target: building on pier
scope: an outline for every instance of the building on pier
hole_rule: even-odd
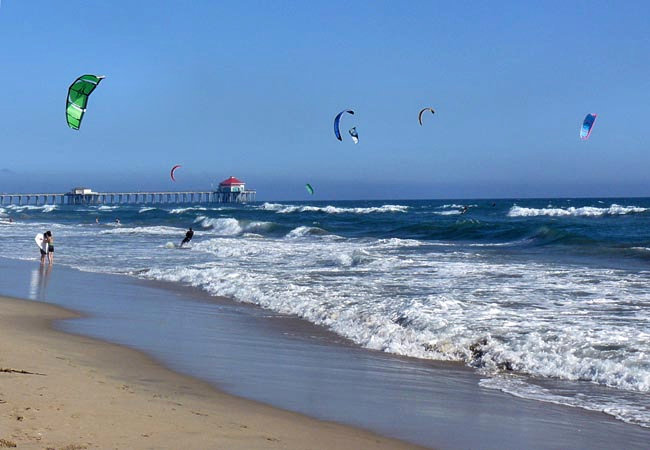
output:
[[[255,201],[256,191],[254,190],[246,190],[244,182],[232,176],[220,183],[218,189],[215,193],[218,199],[217,201],[221,203],[241,203]]]
[[[78,205],[79,204],[89,204],[98,203],[99,197],[100,194],[92,191],[92,189],[84,187],[74,187],[68,193],[64,194],[65,198],[65,203]]]
[[[74,195],[88,195],[97,194],[91,190],[93,189],[82,187],[74,187],[76,188],[72,188],[69,194]]]

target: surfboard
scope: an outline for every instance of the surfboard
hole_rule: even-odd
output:
[[[36,235],[34,239],[36,244],[41,250],[46,251],[47,251],[47,244],[42,233],[40,233]]]

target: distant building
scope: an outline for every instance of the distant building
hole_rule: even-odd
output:
[[[245,192],[245,183],[238,179],[232,176],[227,179],[223,181],[219,184],[219,192],[227,192],[231,193],[240,192]]]
[[[69,194],[74,195],[90,195],[95,194],[90,188],[80,187],[73,187],[69,193]]]
[[[232,176],[221,182],[215,194],[218,202],[229,203],[238,203],[255,201],[256,191],[254,190],[246,190],[244,182]]]
[[[92,189],[84,187],[74,187],[69,192],[65,194],[66,202],[68,204],[89,204],[97,202],[98,197],[98,193],[92,191]]]

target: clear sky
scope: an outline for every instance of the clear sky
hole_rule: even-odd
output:
[[[258,199],[307,199],[306,181],[316,188],[314,199],[566,196],[650,196],[650,128],[646,123],[650,98],[650,1],[467,2],[417,1],[157,1],[3,0],[0,9],[0,192],[43,190],[64,191],[75,185],[88,185],[96,190],[205,188],[234,174],[259,191]],[[80,132],[68,129],[65,122],[65,91],[76,77],[86,73],[107,75],[92,95]],[[599,115],[589,142],[577,138],[581,121],[590,111]],[[335,114],[348,107],[357,113],[343,118],[344,143],[335,140],[332,124]],[[417,112],[428,105],[438,112],[419,127]],[[346,131],[356,125],[361,142],[354,146]],[[181,164],[175,185],[167,176],[172,165]]]

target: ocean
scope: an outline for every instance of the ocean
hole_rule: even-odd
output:
[[[626,422],[650,428],[650,209],[650,199],[602,199],[573,199],[261,202],[242,205],[217,204],[88,206],[0,206],[0,229],[3,256],[27,261],[39,258],[33,235],[51,229],[55,240],[55,262],[88,272],[111,273],[194,286],[214,296],[224,296],[324,326],[361,347],[416,358],[459,362],[481,374],[481,386],[529,399],[604,412]],[[190,225],[196,232],[188,249],[176,248]]]

